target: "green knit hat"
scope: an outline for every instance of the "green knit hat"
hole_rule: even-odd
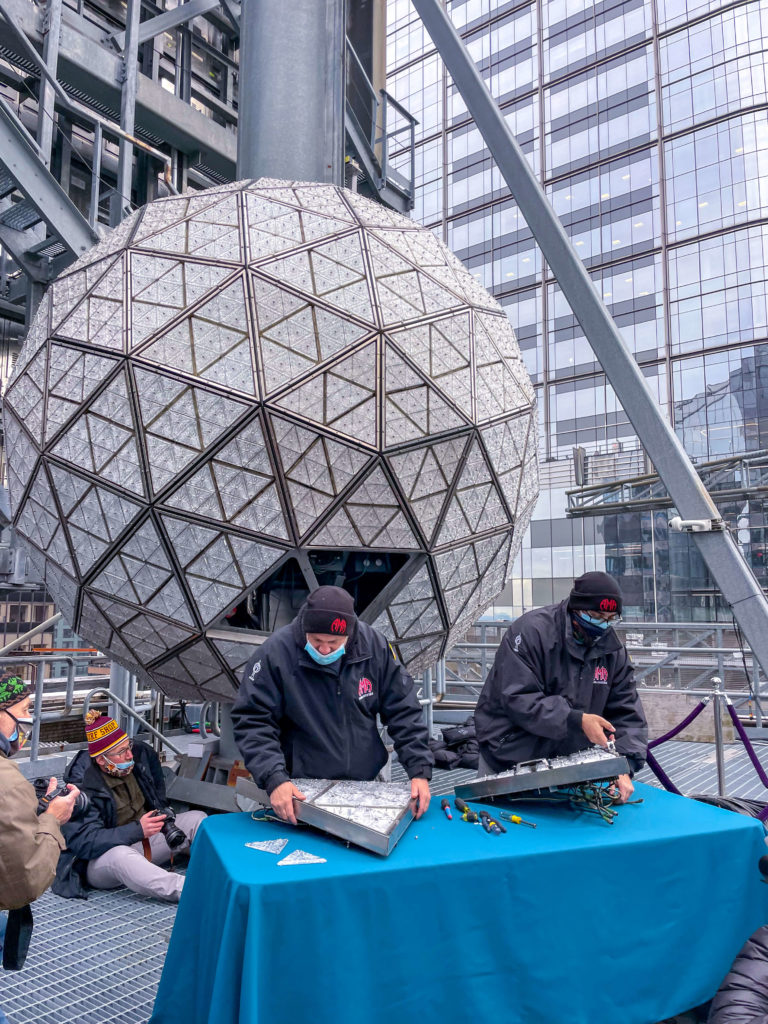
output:
[[[0,679],[0,712],[15,705],[32,693],[32,687],[18,676],[12,675]]]

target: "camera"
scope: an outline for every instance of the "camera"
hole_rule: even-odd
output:
[[[165,815],[165,821],[162,827],[161,831],[170,849],[174,850],[186,842],[186,835],[175,823],[175,813],[170,806],[160,807],[155,809],[155,814]]]
[[[34,782],[38,800],[37,814],[41,815],[47,811],[51,803],[55,798],[68,795],[69,785],[64,782],[59,783],[54,791],[46,794],[48,780],[41,779]],[[87,794],[81,791],[75,800],[70,820],[78,820],[84,816],[90,804]]]

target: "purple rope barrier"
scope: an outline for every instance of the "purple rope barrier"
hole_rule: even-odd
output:
[[[667,791],[671,792],[678,795],[682,795],[662,768],[649,748],[646,753],[646,762],[648,766],[657,777]]]
[[[686,728],[704,710],[710,698],[706,698],[698,703],[685,719],[663,736],[657,738],[648,744],[648,751],[663,743],[673,738]],[[650,765],[650,759],[647,759]]]
[[[732,721],[763,786],[768,788],[768,776],[758,758],[744,727],[739,719],[734,706],[729,702],[727,708]],[[764,822],[768,819],[768,805],[766,805],[758,815],[758,819]]]

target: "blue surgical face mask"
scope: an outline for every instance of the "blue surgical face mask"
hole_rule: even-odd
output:
[[[332,664],[339,660],[345,653],[345,645],[341,646],[334,651],[326,655],[321,654],[307,641],[305,645],[305,650],[316,663],[323,666],[327,666]]]
[[[607,629],[615,623],[610,621],[594,617],[587,612],[578,610],[577,614],[580,624],[586,633],[592,637],[600,637],[604,635]]]
[[[114,762],[106,755],[104,755],[107,763],[106,768],[107,774],[113,775],[119,777],[125,776],[131,772],[135,763],[133,757],[131,760],[123,762]]]

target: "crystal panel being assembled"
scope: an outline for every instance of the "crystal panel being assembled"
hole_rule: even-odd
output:
[[[49,590],[75,631],[170,696],[232,701],[251,646],[219,633],[225,616],[295,560],[308,583],[305,555],[339,550],[395,560],[385,609],[374,601],[357,612],[380,627],[411,671],[426,668],[467,629],[504,586],[538,493],[534,397],[510,324],[497,304],[432,233],[371,201],[335,186],[261,179],[155,201],[125,221],[51,285],[30,328],[3,402],[9,487],[14,523]]]

